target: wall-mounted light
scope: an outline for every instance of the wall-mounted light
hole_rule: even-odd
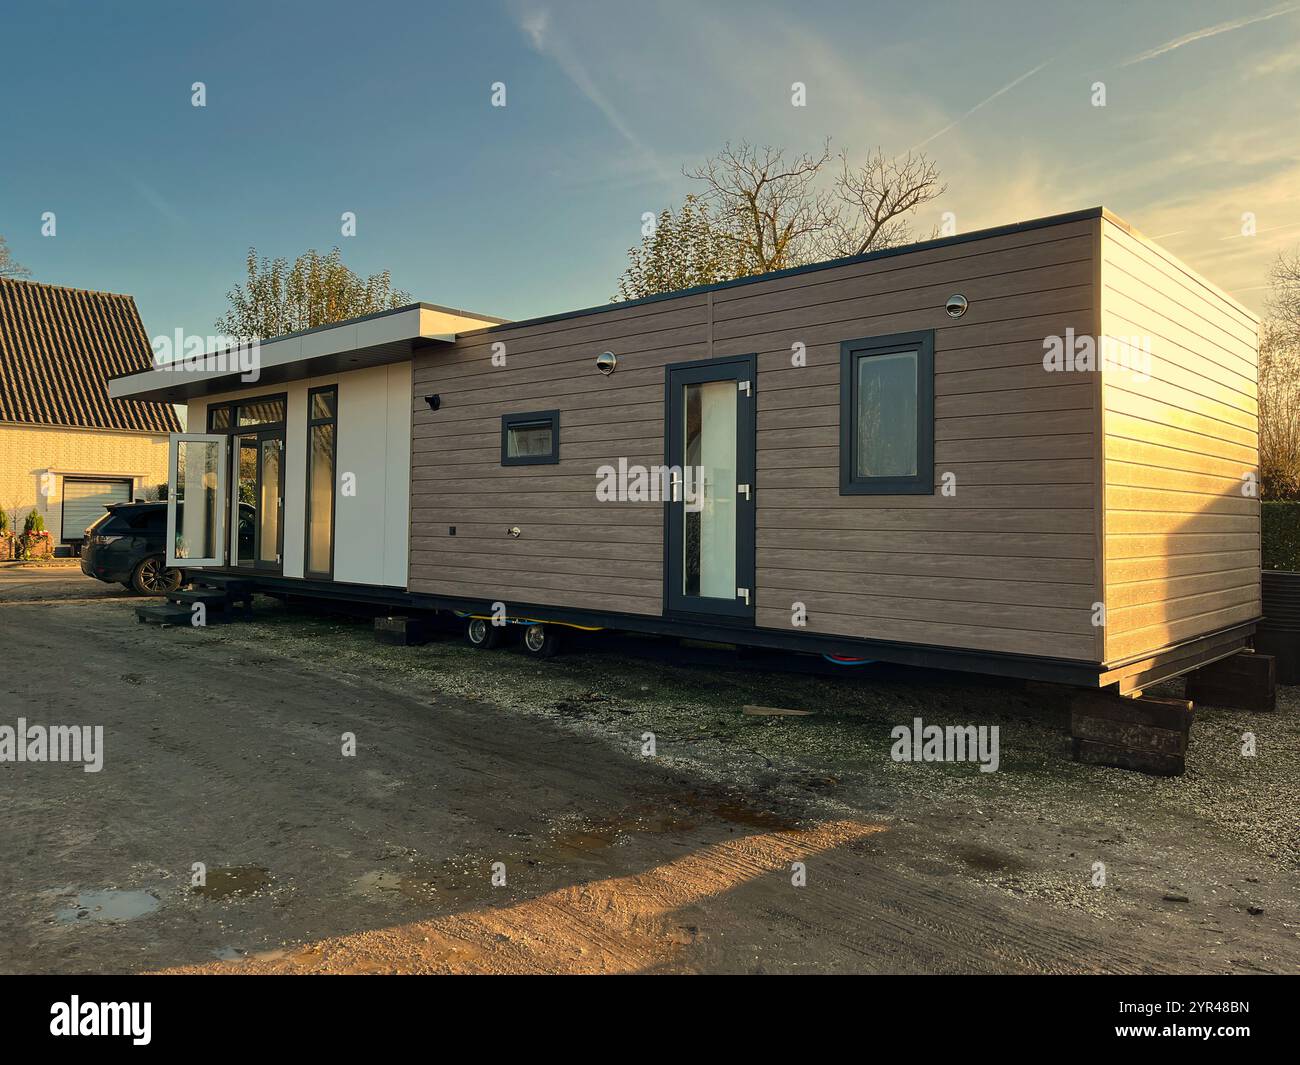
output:
[[[440,407],[441,403],[441,399],[439,394],[432,394],[424,397],[426,403],[431,411],[437,411]]]
[[[948,298],[945,307],[946,313],[953,318],[959,318],[965,314],[969,305],[967,298],[961,294],[954,294]]]
[[[607,376],[612,374],[615,370],[617,365],[617,357],[613,352],[607,351],[600,354],[596,360],[596,367],[600,373]]]

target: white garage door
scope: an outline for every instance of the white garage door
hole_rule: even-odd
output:
[[[81,540],[86,528],[105,513],[105,504],[129,501],[131,497],[131,483],[127,481],[89,480],[75,480],[65,479],[63,486],[62,541]]]

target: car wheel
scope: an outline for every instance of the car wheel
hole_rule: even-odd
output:
[[[489,620],[481,618],[469,618],[466,627],[466,639],[471,646],[481,649],[492,649],[500,646],[507,640],[507,628],[503,626],[494,626]]]
[[[161,595],[177,590],[182,582],[182,570],[166,567],[162,558],[157,556],[152,556],[141,561],[132,572],[131,587],[139,595]]]
[[[545,659],[553,657],[559,652],[562,638],[559,631],[552,627],[541,624],[532,624],[525,627],[523,634],[522,645],[525,652],[532,657]]]

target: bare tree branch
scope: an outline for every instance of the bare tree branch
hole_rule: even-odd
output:
[[[860,167],[853,168],[846,153],[840,152],[841,169],[836,181],[836,191],[846,210],[838,235],[838,253],[842,255],[859,255],[871,250],[906,243],[911,237],[911,217],[918,208],[941,195],[948,188],[940,179],[938,167],[923,154],[909,153],[900,159],[887,159],[880,148],[875,148]]]
[[[803,264],[815,257],[821,238],[837,224],[832,197],[814,187],[817,177],[830,156],[828,140],[819,154],[801,154],[786,162],[784,149],[769,146],[757,147],[745,142],[733,146],[729,141],[717,155],[695,170],[684,170],[684,174],[706,184],[702,198],[712,206],[736,242],[752,272],[764,272]]]

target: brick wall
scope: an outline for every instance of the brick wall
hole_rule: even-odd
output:
[[[136,499],[147,489],[167,481],[168,436],[136,432],[62,428],[0,423],[0,505],[12,519],[17,510],[19,524],[34,505],[42,513],[46,527],[58,542],[61,528],[63,476],[131,478]],[[42,474],[52,473],[49,496],[42,496]]]

